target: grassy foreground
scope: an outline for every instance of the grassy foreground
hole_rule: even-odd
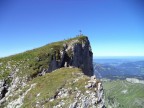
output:
[[[82,91],[86,90],[85,89],[84,86],[86,81],[88,81],[88,77],[84,75],[83,74],[81,70],[77,68],[62,68],[57,70],[56,70],[53,72],[49,74],[49,73],[44,76],[40,77],[38,77],[34,79],[30,82],[29,81],[29,85],[35,83],[36,83],[36,86],[26,95],[24,99],[24,103],[22,107],[23,108],[28,108],[35,107],[38,102],[40,106],[44,106],[46,108],[51,108],[53,106],[58,104],[61,100],[65,101],[65,103],[68,103],[64,106],[66,107],[71,103],[69,102],[73,102],[74,96],[73,94],[68,97],[67,97],[60,99],[56,99],[55,101],[51,101],[50,103],[50,99],[52,99],[56,94],[59,89],[64,88],[69,89],[69,92],[74,92],[76,88]],[[74,84],[75,79],[79,78],[79,77],[83,76],[84,77],[80,79],[75,83]],[[39,94],[40,94],[40,96],[36,96]]]

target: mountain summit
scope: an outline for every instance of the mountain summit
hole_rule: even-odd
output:
[[[79,37],[72,38],[67,40],[56,42],[46,45],[42,47],[4,58],[0,58],[0,107],[3,108],[69,108],[83,108],[96,107],[100,108],[104,107],[104,103],[103,88],[101,82],[97,80],[95,76],[93,76],[93,55],[88,37],[84,36],[77,36]]]
[[[82,69],[84,73],[85,74],[91,76],[93,75],[93,66],[92,62],[93,58],[93,54],[91,48],[88,38],[85,36],[80,36],[75,38],[66,41],[60,42],[62,44],[57,45],[58,43],[53,47],[53,52],[49,54],[51,55],[49,56],[51,56],[49,65],[48,69],[45,69],[49,72],[50,72],[56,69],[63,67],[77,67]]]

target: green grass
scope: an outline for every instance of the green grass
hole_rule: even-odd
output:
[[[71,87],[71,89],[73,92],[76,86],[79,90],[84,90],[85,81],[89,80],[88,79],[88,77],[84,76],[85,77],[81,79],[76,83],[72,83],[73,80],[81,76],[82,72],[80,69],[76,68],[60,68],[62,69],[57,69],[57,70],[49,74],[49,73],[44,76],[35,78],[30,82],[28,83],[31,84],[36,83],[36,85],[34,89],[33,89],[25,96],[23,108],[31,108],[31,105],[33,105],[33,108],[36,104],[36,102],[40,102],[41,106],[43,105],[47,108],[50,108],[58,103],[61,99],[58,99],[52,102],[46,102],[47,99],[49,99],[55,95],[58,89],[63,88],[67,88]],[[68,102],[74,101],[72,100],[75,99],[71,96],[64,99],[62,99]],[[40,94],[40,96],[38,97],[36,97],[39,92]]]
[[[105,90],[106,106],[111,105],[112,107],[113,103],[119,103],[114,107],[117,108],[144,108],[144,85],[142,84],[133,84],[128,82],[124,80],[117,80],[113,81],[103,82],[104,90]],[[122,93],[122,91],[125,91],[123,90],[127,90],[127,93]]]

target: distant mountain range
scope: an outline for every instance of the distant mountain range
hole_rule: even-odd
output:
[[[128,77],[133,77],[141,79],[144,79],[144,60],[142,61],[127,60],[121,59],[100,59],[96,60],[95,58],[94,63],[94,67],[95,75],[96,73],[97,77],[102,78],[106,78],[115,79],[119,78],[122,79]]]

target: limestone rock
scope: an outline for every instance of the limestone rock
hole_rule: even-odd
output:
[[[85,87],[87,90],[86,89],[85,93],[80,92],[77,88],[76,91],[77,92],[76,95],[75,101],[71,104],[70,104],[69,108],[105,108],[104,101],[104,93],[103,88],[101,82],[97,81],[96,76],[92,76],[85,86]],[[93,86],[94,85],[96,86]]]
[[[50,72],[56,69],[63,67],[68,67],[72,66],[80,68],[83,70],[84,74],[91,76],[93,75],[93,54],[91,48],[90,43],[87,37],[84,38],[86,39],[79,41],[81,40],[73,40],[68,43],[66,43],[62,46],[64,47],[63,50],[62,50],[58,52],[60,60],[58,62],[57,60],[56,53],[54,53],[53,58],[50,63],[49,66],[48,72]]]

